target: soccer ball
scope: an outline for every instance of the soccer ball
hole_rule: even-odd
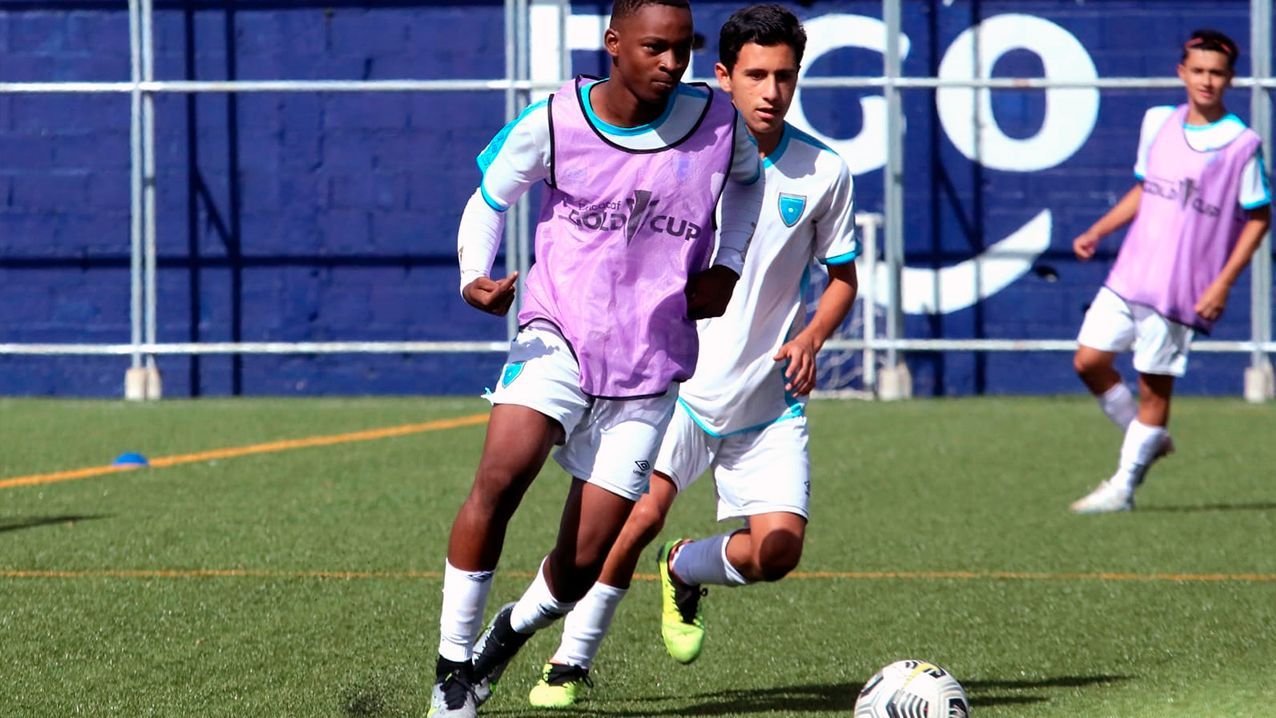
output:
[[[854,718],[968,718],[970,714],[969,702],[961,685],[943,668],[930,662],[909,659],[896,662],[884,667],[865,684],[858,697],[853,714]]]

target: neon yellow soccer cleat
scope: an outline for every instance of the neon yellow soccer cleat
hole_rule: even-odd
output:
[[[674,540],[665,544],[658,554],[658,566],[661,585],[662,609],[661,631],[665,646],[670,656],[681,663],[690,664],[700,655],[705,635],[705,628],[699,600],[708,592],[699,587],[684,584],[672,576],[668,567],[668,556],[682,540]]]
[[[543,667],[541,679],[531,690],[528,697],[530,705],[537,708],[557,709],[573,706],[583,698],[587,689],[592,688],[593,684],[588,675],[588,669],[578,666],[547,663]]]

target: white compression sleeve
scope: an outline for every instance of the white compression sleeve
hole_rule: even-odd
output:
[[[477,189],[467,203],[461,219],[458,231],[458,259],[460,267],[460,284],[461,290],[476,278],[490,276],[491,269],[503,237],[505,214],[494,209],[484,200],[481,189]]]
[[[759,217],[764,199],[765,189],[764,179],[760,177],[750,185],[728,180],[721,198],[721,223],[717,253],[713,263],[727,267],[738,275],[742,274],[745,256]]]

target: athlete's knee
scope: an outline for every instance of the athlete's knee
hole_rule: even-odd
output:
[[[506,516],[512,515],[517,508],[527,488],[527,482],[523,481],[519,475],[506,469],[480,466],[476,474],[473,487],[467,500],[473,509],[487,515]]]
[[[803,536],[785,531],[774,531],[764,537],[757,547],[757,560],[760,578],[764,581],[777,581],[785,577],[797,567],[801,558],[803,547]]]
[[[1073,366],[1076,373],[1083,378],[1095,372],[1101,368],[1101,362],[1091,353],[1083,351],[1078,351],[1073,358]]]
[[[655,502],[640,500],[635,506],[628,520],[624,531],[629,542],[638,546],[647,546],[662,532],[667,513]]]

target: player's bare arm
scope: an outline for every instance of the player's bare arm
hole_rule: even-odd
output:
[[[1270,225],[1271,219],[1270,205],[1248,211],[1248,219],[1224,268],[1196,303],[1195,310],[1200,316],[1212,321],[1218,319],[1224,311],[1230,291],[1236,280],[1247,265],[1260,244]]]
[[[817,375],[817,364],[816,357],[824,344],[846,317],[856,297],[858,282],[854,263],[828,266],[829,280],[810,322],[798,335],[782,346],[773,358],[778,362],[788,362],[785,374],[787,391],[797,396],[804,396],[814,389]]]
[[[1119,202],[1088,229],[1072,241],[1074,252],[1079,259],[1086,260],[1092,258],[1102,238],[1132,221],[1137,213],[1142,194],[1142,183],[1135,185]]]

